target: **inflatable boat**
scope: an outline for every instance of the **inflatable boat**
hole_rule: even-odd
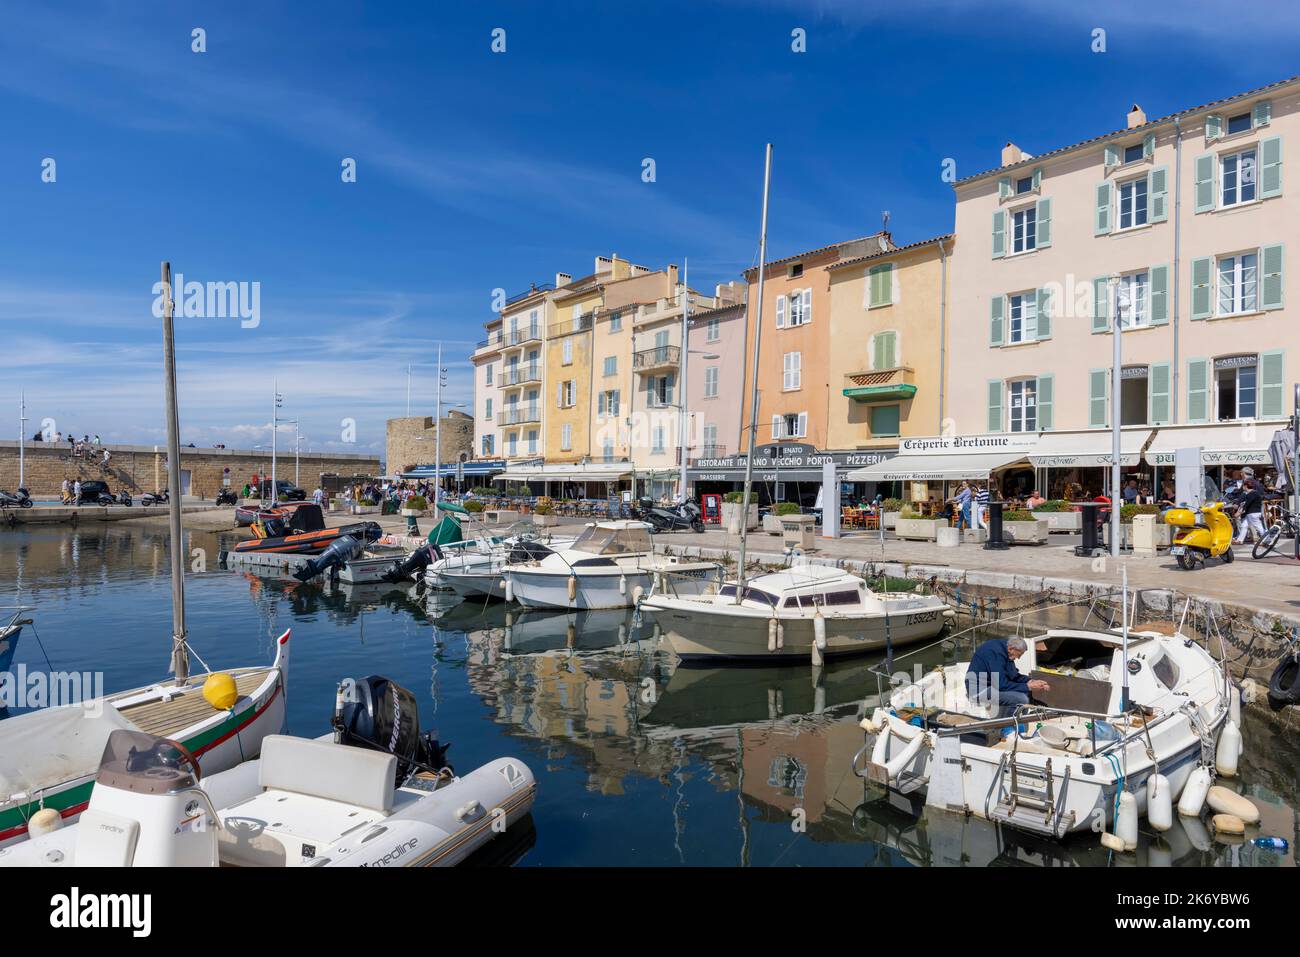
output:
[[[283,509],[260,518],[251,525],[254,538],[238,543],[233,550],[237,552],[272,552],[296,554],[317,554],[324,551],[342,537],[349,536],[364,545],[376,541],[383,534],[379,524],[372,522],[359,522],[333,528],[326,527],[323,514],[319,506],[312,503],[304,503],[282,515]]]

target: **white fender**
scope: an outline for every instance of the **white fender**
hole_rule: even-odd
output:
[[[638,604],[642,599],[644,592],[643,586],[639,585],[636,585],[633,590],[633,598],[634,604]]]
[[[505,597],[507,602],[514,602],[513,583],[511,578],[507,577],[504,581]]]
[[[1239,730],[1241,726],[1241,693],[1235,685],[1229,685],[1229,720],[1237,725]]]
[[[1206,801],[1211,809],[1217,812],[1234,816],[1249,824],[1259,823],[1260,813],[1256,805],[1246,797],[1222,786],[1216,785],[1208,789]]]
[[[1147,820],[1155,830],[1162,832],[1168,831],[1172,826],[1173,808],[1171,786],[1166,775],[1154,773],[1147,779]]]
[[[889,781],[893,779],[916,757],[926,740],[926,734],[919,730],[916,735],[899,754],[885,765]]]
[[[619,581],[619,595],[626,595],[627,591],[627,583],[625,575],[621,575]]]
[[[768,632],[768,652],[775,652],[777,647],[777,632],[778,624],[776,618],[774,617],[769,619]]]
[[[58,830],[63,827],[63,819],[59,812],[52,808],[42,808],[33,814],[28,823],[28,838],[32,839]]]
[[[815,666],[820,666],[824,664],[824,651],[826,646],[825,629],[825,620],[818,610],[813,617],[814,639],[811,645],[811,663]]]
[[[1138,837],[1138,822],[1136,797],[1133,793],[1126,791],[1120,795],[1115,834],[1123,841],[1125,851],[1136,850]]]
[[[1188,779],[1178,803],[1178,811],[1180,815],[1193,818],[1198,817],[1205,803],[1212,779],[1209,769],[1199,765],[1192,772]]]
[[[567,592],[569,602],[571,603],[575,601],[577,594],[577,581],[576,576],[570,575],[568,579]]]
[[[778,650],[782,650],[784,647],[784,628],[783,623],[778,620],[777,627],[776,641]]]
[[[1215,766],[1219,775],[1226,778],[1233,778],[1237,776],[1239,760],[1242,749],[1242,737],[1237,723],[1230,719],[1224,725],[1220,733],[1215,752]]]
[[[871,760],[873,764],[882,765],[886,764],[889,740],[891,733],[891,728],[886,722],[878,734],[873,746]]]

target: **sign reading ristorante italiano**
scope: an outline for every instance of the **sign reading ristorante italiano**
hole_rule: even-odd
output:
[[[779,477],[795,480],[803,477],[795,474],[801,471],[818,473],[810,477],[820,481],[822,467],[828,462],[833,462],[838,471],[863,467],[887,460],[897,454],[895,449],[836,451],[822,451],[808,444],[791,442],[766,442],[755,447],[753,466],[756,478],[767,480]],[[746,464],[746,455],[740,454],[726,457],[693,459],[689,462],[691,470],[705,473],[692,476],[697,480],[742,480]]]

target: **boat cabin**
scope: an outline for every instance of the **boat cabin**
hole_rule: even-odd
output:
[[[796,611],[811,611],[818,608],[861,607],[867,593],[865,581],[840,569],[825,566],[803,565],[756,577],[744,588],[743,601],[778,609]],[[735,583],[721,585],[718,595],[734,599],[737,587]]]
[[[616,521],[588,524],[571,546],[572,550],[609,557],[650,554],[654,551],[650,534],[650,525],[635,521]]]

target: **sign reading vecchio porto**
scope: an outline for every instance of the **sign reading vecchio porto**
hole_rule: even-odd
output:
[[[791,442],[766,442],[755,447],[753,470],[755,481],[821,481],[825,464],[833,461],[838,472],[860,468],[890,459],[897,454],[895,449],[840,451],[822,451],[808,444]],[[691,481],[743,481],[747,456],[739,454],[720,458],[700,458],[691,460],[689,473]]]

